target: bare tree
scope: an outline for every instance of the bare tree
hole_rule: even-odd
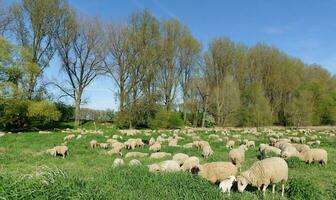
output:
[[[67,80],[65,85],[60,84],[56,84],[59,89],[66,95],[72,98],[75,102],[75,126],[78,126],[80,122],[80,108],[82,101],[82,96],[85,89],[97,76],[103,64],[104,56],[104,49],[102,48],[104,43],[102,25],[99,20],[92,18],[86,18],[76,19],[75,13],[73,11],[63,18],[62,25],[57,35],[57,44],[58,52],[62,61],[62,68],[65,72],[67,76]]]
[[[126,99],[129,93],[129,88],[127,85],[129,81],[130,76],[129,67],[130,54],[129,49],[127,42],[128,38],[127,39],[128,30],[127,26],[123,25],[115,25],[109,24],[107,32],[107,49],[108,55],[105,60],[104,72],[108,74],[109,76],[113,78],[114,82],[118,85],[119,111],[123,112],[125,108]]]
[[[0,0],[0,35],[4,35],[5,31],[9,28],[10,23],[11,23],[13,18],[12,17],[12,16],[7,7],[6,8],[2,0]]]

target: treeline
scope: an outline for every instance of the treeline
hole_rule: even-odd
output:
[[[97,76],[109,76],[116,86],[115,90],[119,103],[119,109],[115,116],[107,112],[106,117],[113,116],[115,124],[123,128],[146,127],[158,128],[162,127],[173,128],[185,125],[192,126],[249,126],[278,125],[293,126],[334,124],[336,120],[336,80],[328,71],[317,65],[308,65],[297,59],[289,56],[274,47],[262,43],[251,47],[236,43],[226,38],[214,38],[205,49],[185,25],[181,24],[177,19],[157,19],[147,9],[133,13],[125,23],[104,23],[97,17],[81,16],[63,0],[22,0],[1,11],[0,18],[0,32],[3,37],[0,41],[0,89],[1,95],[0,116],[10,116],[17,119],[22,119],[13,113],[9,114],[6,105],[15,105],[7,102],[25,102],[27,111],[31,102],[44,104],[38,113],[49,109],[48,113],[41,118],[51,121],[59,120],[63,114],[50,101],[52,88],[43,81],[43,74],[53,57],[60,59],[65,81],[49,82],[66,96],[73,99],[75,124],[79,126],[81,118],[81,107],[85,90]],[[6,120],[2,120],[2,127],[6,127]]]

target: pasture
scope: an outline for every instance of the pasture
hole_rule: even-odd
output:
[[[325,167],[317,163],[307,164],[297,159],[289,159],[289,180],[286,185],[285,199],[336,199],[336,138],[332,128],[312,130],[309,134],[284,128],[232,129],[196,129],[171,131],[167,130],[155,131],[144,131],[132,136],[123,135],[117,130],[111,127],[100,125],[99,128],[104,134],[90,133],[82,134],[82,138],[67,141],[68,153],[65,159],[59,156],[55,157],[45,153],[46,150],[64,142],[63,138],[69,134],[59,130],[44,134],[37,132],[27,132],[19,134],[6,134],[0,138],[0,199],[258,199],[262,198],[263,193],[250,186],[243,193],[239,193],[235,182],[231,191],[231,196],[221,193],[217,185],[212,184],[201,177],[187,172],[177,172],[171,173],[163,172],[153,173],[149,172],[147,165],[173,158],[152,159],[148,157],[136,158],[142,162],[141,166],[128,166],[128,162],[133,158],[125,158],[118,155],[106,155],[107,150],[99,148],[91,149],[88,143],[92,140],[103,142],[117,134],[123,137],[117,141],[124,142],[131,138],[141,138],[148,141],[151,137],[155,138],[163,134],[167,138],[175,133],[183,139],[178,140],[178,147],[168,146],[167,142],[162,143],[161,152],[176,153],[183,153],[200,158],[201,164],[218,161],[228,161],[228,150],[224,136],[236,141],[235,148],[239,146],[243,139],[253,140],[256,144],[256,148],[250,147],[245,154],[245,161],[242,167],[242,171],[246,170],[261,157],[257,146],[262,143],[269,143],[269,137],[289,138],[294,135],[306,137],[306,142],[311,141],[310,137],[316,135],[321,144],[310,146],[316,148],[324,148],[328,153],[328,162]],[[192,142],[195,136],[208,142],[215,153],[207,159],[203,159],[201,150],[193,148],[183,148],[182,145]],[[280,185],[276,185],[276,195],[271,194],[271,186],[268,187],[265,199],[281,199]],[[122,149],[122,154],[132,151],[150,153],[148,144],[133,150]],[[125,165],[113,168],[112,164],[115,158],[124,158]],[[72,134],[79,135],[81,131],[73,131]],[[208,135],[219,135],[214,138]]]

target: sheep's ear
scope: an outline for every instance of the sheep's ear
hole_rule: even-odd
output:
[[[198,174],[200,170],[198,166],[195,167],[194,166],[191,170],[191,173],[194,174]]]

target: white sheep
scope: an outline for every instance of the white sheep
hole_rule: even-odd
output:
[[[316,161],[317,162],[321,163],[323,165],[327,164],[328,156],[328,154],[326,150],[322,149],[306,149],[300,153],[300,159],[310,164],[311,163]]]
[[[230,162],[211,162],[213,163],[208,163],[192,168],[191,171],[193,174],[197,174],[214,184],[215,183],[218,181],[222,181],[226,179],[230,176],[236,175],[237,171],[237,169],[235,165],[234,165]]]
[[[184,163],[189,157],[187,154],[182,153],[178,153],[173,156],[173,160],[177,161],[180,165],[181,167]]]
[[[117,167],[123,165],[124,165],[124,163],[123,159],[117,158],[116,158],[113,163],[113,167]]]
[[[161,146],[160,142],[156,141],[153,145],[149,147],[149,149],[150,151],[157,152],[161,150]]]
[[[199,164],[200,166],[200,162],[198,157],[192,156],[186,159],[181,167],[182,170],[185,171],[191,171],[191,169],[198,166]]]
[[[234,147],[235,143],[235,141],[231,140],[229,140],[226,145],[226,147],[232,149]]]
[[[231,188],[233,184],[233,182],[237,181],[236,180],[236,177],[234,176],[228,176],[230,177],[220,182],[219,187],[222,191],[223,193],[228,192],[228,195],[230,195]]]
[[[171,156],[171,153],[161,152],[155,152],[154,154],[153,152],[150,156],[150,158],[155,159],[160,159],[166,157]]]
[[[140,161],[136,159],[133,159],[129,161],[129,166],[137,166],[141,165],[141,162]]]
[[[90,144],[91,149],[93,149],[97,147],[99,143],[95,140],[91,140],[89,144]]]
[[[239,170],[240,172],[241,168],[241,165],[244,163],[245,159],[245,152],[247,149],[246,145],[241,145],[240,147],[236,149],[232,149],[229,153],[229,158],[230,162],[232,162]]]
[[[237,179],[238,185],[238,191],[243,192],[248,184],[258,188],[259,191],[262,185],[263,186],[262,191],[263,189],[263,195],[265,195],[266,189],[270,183],[272,186],[272,193],[276,192],[275,191],[275,184],[281,181],[282,185],[282,198],[284,195],[284,185],[288,179],[288,166],[285,160],[281,158],[277,157],[271,157],[273,158],[268,158],[254,163],[248,171],[242,172],[240,176],[239,175]]]
[[[209,156],[213,155],[214,152],[213,151],[210,146],[211,145],[207,145],[203,147],[202,150],[202,154],[206,160]]]
[[[151,172],[160,172],[158,171],[167,172],[173,172],[180,171],[181,169],[179,163],[173,160],[167,160],[162,162],[153,164],[152,165],[148,165],[150,173]]]
[[[54,155],[60,155],[64,158],[67,156],[68,152],[68,147],[63,145],[58,146],[54,147],[56,154]]]
[[[125,158],[139,157],[139,158],[143,157],[147,157],[148,155],[148,153],[136,152],[128,152],[125,156]]]

